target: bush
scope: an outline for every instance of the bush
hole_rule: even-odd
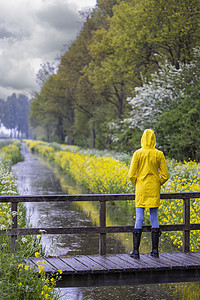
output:
[[[10,254],[10,237],[6,235],[0,235],[0,299],[25,299],[29,300],[50,299],[58,299],[58,295],[54,290],[56,279],[60,278],[58,273],[55,278],[51,276],[46,276],[43,270],[43,264],[38,259],[38,266],[41,271],[41,277],[38,276],[37,272],[26,264],[26,257],[35,255],[38,256],[38,253],[45,254],[40,243],[41,237],[31,236],[19,236],[17,240],[18,245],[17,254]],[[10,171],[11,167],[11,162],[16,162],[19,158],[21,161],[20,149],[19,145],[12,144],[3,148],[0,153],[0,195],[17,195],[17,189],[15,179]],[[10,228],[11,220],[10,207],[10,203],[0,203],[0,230]],[[26,212],[23,204],[19,204],[17,214],[18,212],[18,227],[24,227],[26,222]]]

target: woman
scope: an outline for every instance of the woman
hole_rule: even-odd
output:
[[[129,173],[129,177],[131,181],[136,188],[135,197],[136,213],[136,217],[135,228],[133,234],[133,239],[134,249],[129,255],[134,258],[139,258],[139,248],[142,230],[142,226],[144,219],[144,209],[149,207],[150,213],[150,218],[152,227],[151,231],[152,241],[152,250],[149,254],[154,257],[159,257],[158,246],[159,241],[159,237],[161,233],[159,226],[157,214],[160,201],[160,186],[168,180],[169,176],[165,159],[163,152],[155,149],[156,143],[156,138],[153,130],[147,128],[142,135],[141,144],[141,148],[134,152],[130,167]]]

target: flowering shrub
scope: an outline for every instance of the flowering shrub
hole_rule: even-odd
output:
[[[1,157],[3,158],[2,163],[7,163],[9,161],[12,163],[10,164],[14,164],[24,159],[20,151],[20,146],[21,146],[20,142],[16,141],[6,146],[1,149]]]
[[[33,300],[37,299],[41,300],[46,299],[58,299],[58,294],[54,291],[56,280],[60,280],[60,272],[48,277],[44,274],[46,261],[44,260],[40,261],[39,258],[37,263],[39,268],[40,278],[33,268],[30,268],[26,261],[14,255],[10,255],[3,253],[0,257],[1,267],[0,280],[0,299],[28,299]]]

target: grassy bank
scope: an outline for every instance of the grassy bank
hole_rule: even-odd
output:
[[[19,236],[17,242],[18,246],[17,253],[14,254],[10,253],[10,237],[6,235],[0,235],[0,299],[25,299],[29,300],[48,299],[58,299],[58,296],[54,290],[56,280],[50,277],[46,277],[44,273],[45,261],[41,262],[38,258],[38,264],[40,271],[41,278],[38,277],[37,273],[26,265],[25,258],[29,256],[39,256],[44,254],[40,244],[41,236],[36,237],[32,236]],[[0,195],[16,195],[17,191],[16,182],[11,171],[12,164],[23,159],[20,152],[20,143],[13,143],[1,148],[0,153]],[[10,208],[10,204],[6,203],[0,203],[0,230],[10,228],[11,221]],[[26,219],[26,213],[24,205],[19,203],[18,210],[18,227],[25,227]],[[57,273],[57,278],[60,276]]]
[[[39,141],[26,141],[28,147],[34,152],[36,152],[45,157],[50,161],[60,167],[63,172],[69,174],[74,180],[85,188],[91,193],[106,193],[110,194],[115,193],[133,193],[134,189],[128,178],[128,172],[131,156],[132,155],[111,153],[109,157],[109,152],[106,151],[85,150],[75,146],[60,145],[53,143],[51,144]],[[200,164],[189,160],[182,163],[172,159],[167,159],[167,163],[170,175],[170,179],[162,187],[161,192],[200,192]],[[182,200],[166,201],[161,201],[159,212],[160,224],[178,224],[183,222],[182,215]],[[197,223],[200,215],[200,201],[197,199],[191,201],[191,223]],[[182,247],[182,234],[178,232],[164,234],[170,239],[172,243],[178,247]],[[200,250],[200,242],[199,231],[191,232],[191,250]],[[125,209],[131,210],[134,218],[135,214],[135,209],[133,201],[122,202],[120,204]],[[148,210],[145,210],[146,216],[145,223],[150,225],[149,214]]]

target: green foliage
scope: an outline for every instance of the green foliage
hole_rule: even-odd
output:
[[[182,160],[190,158],[199,161],[199,140],[200,100],[199,95],[200,83],[199,79],[200,69],[200,49],[198,46],[194,51],[194,56],[190,63],[186,64],[180,64],[180,68],[178,70],[167,61],[164,65],[160,65],[160,70],[152,75],[151,79],[148,83],[144,83],[142,87],[135,88],[135,97],[128,99],[129,103],[132,107],[132,111],[130,113],[130,117],[125,120],[132,128],[139,128],[143,130],[148,127],[154,128],[156,132],[159,147],[164,151],[166,155]]]
[[[47,141],[52,141],[102,149],[114,149],[122,151],[137,148],[137,137],[141,129],[138,125],[134,130],[119,122],[127,118],[131,112],[137,116],[138,112],[146,119],[146,112],[138,109],[137,103],[133,108],[127,100],[136,95],[136,89],[151,79],[151,75],[159,71],[166,61],[173,67],[168,71],[178,70],[192,61],[194,54],[193,49],[200,46],[200,0],[142,0],[138,1],[132,0],[98,0],[95,10],[82,14],[85,21],[79,35],[62,57],[57,73],[48,64],[43,68],[47,73],[47,77],[42,78],[43,85],[40,93],[36,94],[31,106],[30,122],[36,131],[36,138],[42,138]],[[174,88],[172,97],[167,99],[159,107],[158,103],[148,101],[146,106],[150,106],[153,112],[158,112],[158,108],[168,110],[172,103],[176,105],[176,87],[180,93],[184,91],[189,73],[182,73],[184,84],[177,83],[175,78],[171,83]],[[197,142],[185,132],[185,141],[181,142],[184,148],[189,138],[189,152],[193,153],[194,158],[198,150],[192,149]],[[197,113],[185,107],[183,114],[188,120]],[[174,148],[174,142],[170,147],[164,139],[163,144],[164,149]],[[155,117],[145,125],[155,127]],[[165,115],[159,121],[159,126],[165,126]],[[191,123],[185,130],[190,132]],[[190,93],[186,93],[186,98],[191,98]],[[176,112],[177,118],[180,117],[180,113]],[[165,128],[161,128],[161,132],[165,132]],[[184,131],[180,134],[184,138]],[[115,124],[115,129],[110,128]],[[120,129],[117,134],[116,128]],[[168,154],[172,155],[171,149]]]
[[[190,95],[186,95],[185,99],[175,108],[163,113],[160,117],[158,122],[156,125],[160,144],[167,154],[171,157],[175,157],[179,160],[188,159],[188,157],[194,160],[199,161],[200,157],[200,101],[199,90],[200,86],[199,86],[192,90]]]
[[[60,278],[59,273],[53,277],[45,275],[44,271],[45,260],[44,262],[38,261],[38,266],[41,276],[39,277],[37,272],[26,263],[26,258],[30,256],[38,256],[39,253],[45,255],[40,242],[41,240],[41,236],[38,237],[34,236],[18,236],[17,241],[17,253],[13,254],[10,253],[10,236],[6,235],[0,235],[0,299],[25,299],[29,300],[48,299],[58,299],[58,295],[54,290],[55,285],[57,280]],[[17,195],[17,188],[15,179],[10,171],[11,167],[11,163],[15,163],[19,160],[21,160],[20,151],[20,145],[12,144],[1,149],[0,156],[0,195]],[[3,230],[10,228],[11,221],[10,204],[8,203],[0,203],[0,229]],[[18,228],[24,228],[26,224],[26,211],[24,205],[20,203],[18,206],[17,216],[18,214]]]
[[[40,279],[37,273],[27,265],[25,261],[22,256],[18,255],[12,255],[3,252],[0,256],[0,299],[22,299],[33,300],[54,299],[58,299],[58,295],[53,289],[57,280],[52,277],[47,277],[42,271]]]

